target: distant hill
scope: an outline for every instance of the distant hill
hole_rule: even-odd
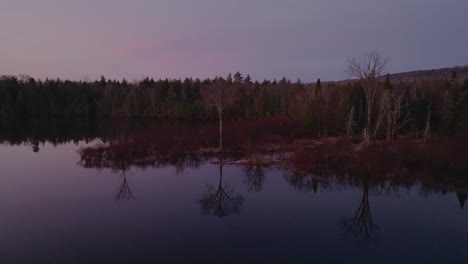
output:
[[[444,78],[451,79],[452,77],[452,72],[456,71],[458,80],[462,82],[468,78],[468,65],[463,66],[459,66],[447,68],[434,69],[428,70],[422,70],[390,74],[390,81],[396,83],[402,81],[408,82],[418,80],[427,80],[446,79]],[[327,84],[333,83],[338,84],[346,84],[355,81],[354,79],[345,79],[347,80],[335,81],[327,81],[322,83]],[[314,83],[311,84],[314,85]]]
[[[423,70],[407,72],[397,73],[390,75],[390,80],[393,82],[405,81],[422,80],[445,79],[443,78],[452,79],[452,73],[455,72],[457,73],[457,77],[460,81],[464,81],[468,76],[468,65],[465,66],[460,66],[448,68],[444,68],[428,70]]]

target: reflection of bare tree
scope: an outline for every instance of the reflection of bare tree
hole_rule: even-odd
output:
[[[117,201],[124,200],[131,200],[135,199],[135,197],[132,192],[128,183],[126,176],[126,170],[125,166],[122,166],[122,171],[123,181],[120,186],[115,197],[115,198]]]
[[[201,208],[204,215],[213,215],[219,217],[223,217],[231,215],[236,215],[240,213],[240,208],[242,205],[244,200],[242,196],[235,194],[233,189],[227,186],[223,187],[222,183],[223,175],[223,163],[221,158],[219,166],[219,183],[217,189],[210,185],[208,190],[204,193],[200,201]]]
[[[398,196],[399,192],[399,187],[396,183],[395,181],[390,180],[386,180],[378,183],[377,184],[375,194],[379,195],[394,196]]]
[[[245,175],[244,182],[247,186],[249,190],[250,191],[255,191],[259,192],[262,188],[265,180],[265,177],[263,169],[260,165],[249,165],[245,167]]]
[[[375,240],[375,233],[377,226],[373,222],[369,201],[369,183],[366,181],[364,181],[363,186],[363,193],[360,205],[352,219],[345,221],[344,225],[345,231],[345,236],[355,239],[366,241]]]

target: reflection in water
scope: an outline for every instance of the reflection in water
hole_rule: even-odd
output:
[[[408,189],[415,184],[422,183],[422,189],[426,192],[456,192],[459,205],[463,209],[467,196],[468,185],[466,179],[454,176],[441,178],[428,177],[426,180],[424,168],[401,169],[395,170],[402,174],[398,176],[390,163],[374,163],[361,159],[359,163],[345,164],[348,166],[328,166],[319,170],[315,174],[299,172],[292,166],[286,166],[286,170],[283,170],[285,180],[297,191],[318,193],[319,189],[328,189],[343,186],[363,186],[364,193],[359,206],[355,215],[351,220],[347,221],[345,233],[349,236],[368,240],[372,238],[375,230],[369,206],[369,191],[374,191],[378,195],[393,195],[402,185]],[[174,138],[173,129],[164,129],[150,140],[145,136],[121,133],[113,137],[109,144],[98,144],[93,147],[82,148],[79,152],[81,159],[79,164],[87,168],[110,168],[115,171],[122,171],[123,181],[116,196],[117,201],[136,198],[131,191],[126,176],[126,170],[132,166],[141,167],[161,167],[170,165],[175,167],[178,174],[189,167],[198,167],[205,162],[213,158],[216,152],[208,151],[191,152],[186,149],[192,149],[198,145],[191,146],[191,141],[186,141],[190,134]],[[222,175],[223,165],[222,158],[220,158],[220,182],[216,189],[211,187],[203,196],[200,202],[204,214],[223,216],[239,213],[243,200],[242,196],[234,194],[231,188],[222,185]],[[244,177],[243,182],[249,191],[261,192],[265,182],[265,173],[262,164],[249,164],[244,165]],[[40,142],[31,140],[33,149],[37,151]],[[230,160],[236,156],[229,156]]]
[[[199,202],[200,202],[202,213],[204,215],[212,215],[218,217],[223,217],[231,215],[238,215],[240,212],[240,208],[244,202],[244,198],[240,195],[236,194],[232,188],[228,186],[223,186],[222,179],[223,181],[223,160],[221,157],[219,164],[219,183],[217,187],[209,186],[207,191],[203,195]]]
[[[175,250],[180,258],[190,259],[197,263],[212,263],[217,256],[207,260],[207,249],[215,249],[208,253],[226,255],[247,252],[243,257],[251,257],[249,251],[255,243],[255,255],[251,262],[278,262],[305,263],[313,258],[328,262],[321,257],[336,256],[336,263],[364,261],[391,254],[403,256],[385,263],[400,262],[423,263],[410,258],[427,250],[429,257],[440,257],[433,262],[462,263],[461,259],[466,258],[466,210],[459,212],[459,207],[463,209],[468,198],[465,178],[424,178],[424,172],[406,170],[400,175],[383,177],[389,170],[379,166],[379,171],[345,168],[301,175],[286,167],[276,170],[275,165],[266,166],[235,163],[234,157],[223,157],[239,167],[228,167],[233,177],[226,178],[226,162],[213,165],[204,163],[215,158],[214,154],[195,153],[172,156],[159,155],[165,140],[154,142],[142,140],[135,144],[135,136],[118,132],[109,144],[96,145],[94,149],[79,152],[81,160],[78,164],[86,168],[111,170],[113,176],[93,179],[95,173],[76,168],[72,163],[77,154],[64,155],[67,160],[57,166],[45,168],[42,161],[52,164],[57,161],[57,151],[70,151],[74,146],[52,148],[35,138],[25,144],[27,155],[8,160],[10,149],[5,147],[3,181],[10,185],[1,192],[10,191],[16,196],[4,200],[3,208],[8,224],[2,223],[2,244],[17,250],[0,254],[0,263],[68,263],[79,254],[86,263],[146,262],[140,261],[159,248],[156,253],[173,260]],[[36,188],[30,193],[22,192],[26,180],[34,183],[41,181],[54,188]],[[200,170],[190,170],[190,177],[173,177],[173,169],[157,169],[170,166],[178,172],[204,164]],[[220,173],[212,178],[213,186],[206,189],[203,173],[210,168]],[[384,243],[372,244],[372,250],[356,250],[353,245],[371,241],[386,239]],[[115,201],[135,200],[135,195],[145,195],[145,201],[125,203],[115,207]],[[239,214],[242,209],[242,215],[214,222],[215,217],[200,217],[200,210],[203,215],[223,217]],[[148,168],[152,176],[136,181],[136,177],[148,175],[134,168]],[[64,261],[36,261],[37,258],[48,259],[55,253]],[[176,192],[168,187],[186,185],[183,192]],[[31,176],[30,170],[44,171],[40,178]],[[232,234],[229,243],[212,243]],[[65,243],[71,244],[71,251],[56,249]],[[7,261],[25,256],[29,258],[27,262]],[[64,199],[57,203],[50,203],[51,199],[59,196]],[[401,199],[388,199],[386,195],[402,195]],[[101,191],[110,187],[110,192],[103,199]],[[349,212],[349,197],[354,197],[354,205]],[[30,155],[31,147],[37,150],[41,146],[39,154]],[[339,216],[344,214],[347,220],[338,225]],[[231,186],[245,184],[245,188],[231,189],[227,184]],[[74,172],[65,180],[61,172]],[[31,168],[23,172],[21,164],[28,164]],[[247,194],[251,208],[244,207]],[[82,188],[87,188],[89,195],[82,196]],[[4,259],[2,254],[10,254],[10,259]],[[373,200],[378,194],[379,206]],[[262,193],[246,194],[246,190]],[[351,239],[344,243],[335,239]],[[116,179],[119,186],[110,185]],[[133,192],[138,183],[139,192]],[[391,218],[381,216],[393,213]],[[156,193],[153,186],[161,187]],[[32,217],[36,217],[34,222],[27,221]],[[405,229],[401,234],[393,231]],[[38,217],[37,211],[45,212]],[[69,228],[70,223],[75,224],[74,228]],[[182,151],[186,145],[180,143]],[[68,191],[73,195],[62,195]],[[417,187],[422,189],[418,196]],[[419,248],[413,248],[417,241]],[[164,149],[172,149],[170,144]],[[54,155],[46,154],[56,151]]]
[[[375,190],[375,194],[378,195],[394,196],[398,196],[399,192],[399,187],[400,187],[396,182],[389,180],[385,181],[378,181],[374,184],[376,184]],[[411,188],[409,187],[411,186],[407,185],[404,187],[408,190]]]
[[[360,204],[353,218],[349,220],[345,221],[344,226],[345,230],[344,234],[346,238],[347,237],[358,240],[366,241],[370,241],[375,239],[375,232],[377,227],[373,222],[371,210],[369,200],[369,181],[363,179],[363,187],[362,185],[363,192]]]
[[[164,122],[142,119],[132,119],[122,118],[118,119],[104,118],[60,118],[35,118],[7,120],[4,119],[0,120],[0,143],[7,143],[13,145],[17,145],[25,143],[30,143],[33,147],[33,151],[39,151],[38,144],[50,143],[54,145],[59,145],[74,142],[72,143],[84,142],[88,143],[96,139],[106,142],[113,141],[121,135],[145,131],[158,128],[162,126]]]
[[[302,174],[293,172],[285,171],[284,176],[285,180],[297,191],[304,192],[308,192],[312,191],[316,194],[318,191],[319,187],[325,189],[330,188],[335,180],[333,176],[329,175],[323,175],[319,176],[312,174]]]
[[[40,149],[39,144],[39,142],[35,140],[32,140],[34,141],[30,141],[32,142],[30,143],[33,150],[33,152],[37,153],[37,151],[38,153]]]
[[[468,194],[466,193],[457,193],[457,197],[460,205],[460,208],[463,209],[466,201],[468,197]]]
[[[244,170],[245,174],[243,183],[244,182],[248,188],[249,191],[253,191],[260,192],[262,189],[263,185],[265,181],[265,176],[264,171],[261,165],[252,165],[248,164],[250,165],[245,166]]]
[[[125,166],[124,162],[122,162],[122,172],[123,180],[121,184],[115,197],[117,201],[124,200],[131,200],[135,199],[135,197],[132,192],[128,183],[126,176],[126,172],[127,168]]]

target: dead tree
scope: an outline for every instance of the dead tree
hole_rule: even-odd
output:
[[[375,125],[373,135],[374,139],[382,126],[386,132],[386,140],[391,141],[396,138],[398,133],[410,120],[410,114],[406,111],[409,106],[408,100],[407,99],[402,91],[395,91],[391,89],[386,89],[383,94],[381,98],[379,115]]]
[[[216,109],[218,113],[219,123],[219,148],[221,152],[223,145],[223,112],[227,106],[231,104],[233,100],[233,93],[232,88],[225,81],[221,79],[216,79],[208,91],[207,98],[209,104],[213,105]]]
[[[377,89],[380,85],[379,78],[383,75],[389,60],[388,58],[384,57],[377,51],[372,51],[356,58],[354,57],[348,61],[348,65],[347,72],[350,77],[358,78],[361,82],[366,98],[366,126],[363,132],[365,146],[369,145],[373,126],[372,121],[372,116]]]

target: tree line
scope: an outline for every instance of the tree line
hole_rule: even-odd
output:
[[[278,80],[253,81],[248,74],[244,77],[239,71],[233,75],[202,80],[196,79],[167,79],[155,80],[149,77],[137,82],[129,82],[125,80],[111,80],[104,77],[95,81],[75,81],[55,79],[38,80],[25,76],[0,76],[0,119],[6,120],[36,117],[83,117],[87,118],[108,117],[153,118],[169,120],[216,120],[220,115],[221,105],[223,119],[259,119],[285,117],[298,121],[315,136],[354,136],[366,133],[375,138],[393,139],[402,134],[413,133],[421,137],[434,133],[445,134],[468,133],[468,79],[461,83],[455,70],[448,78],[427,80],[399,81],[391,80],[389,75],[372,76],[372,88],[366,78],[354,81],[322,83],[319,78],[316,83],[306,84],[299,80],[293,82],[285,78]],[[227,100],[221,103],[218,99]]]

